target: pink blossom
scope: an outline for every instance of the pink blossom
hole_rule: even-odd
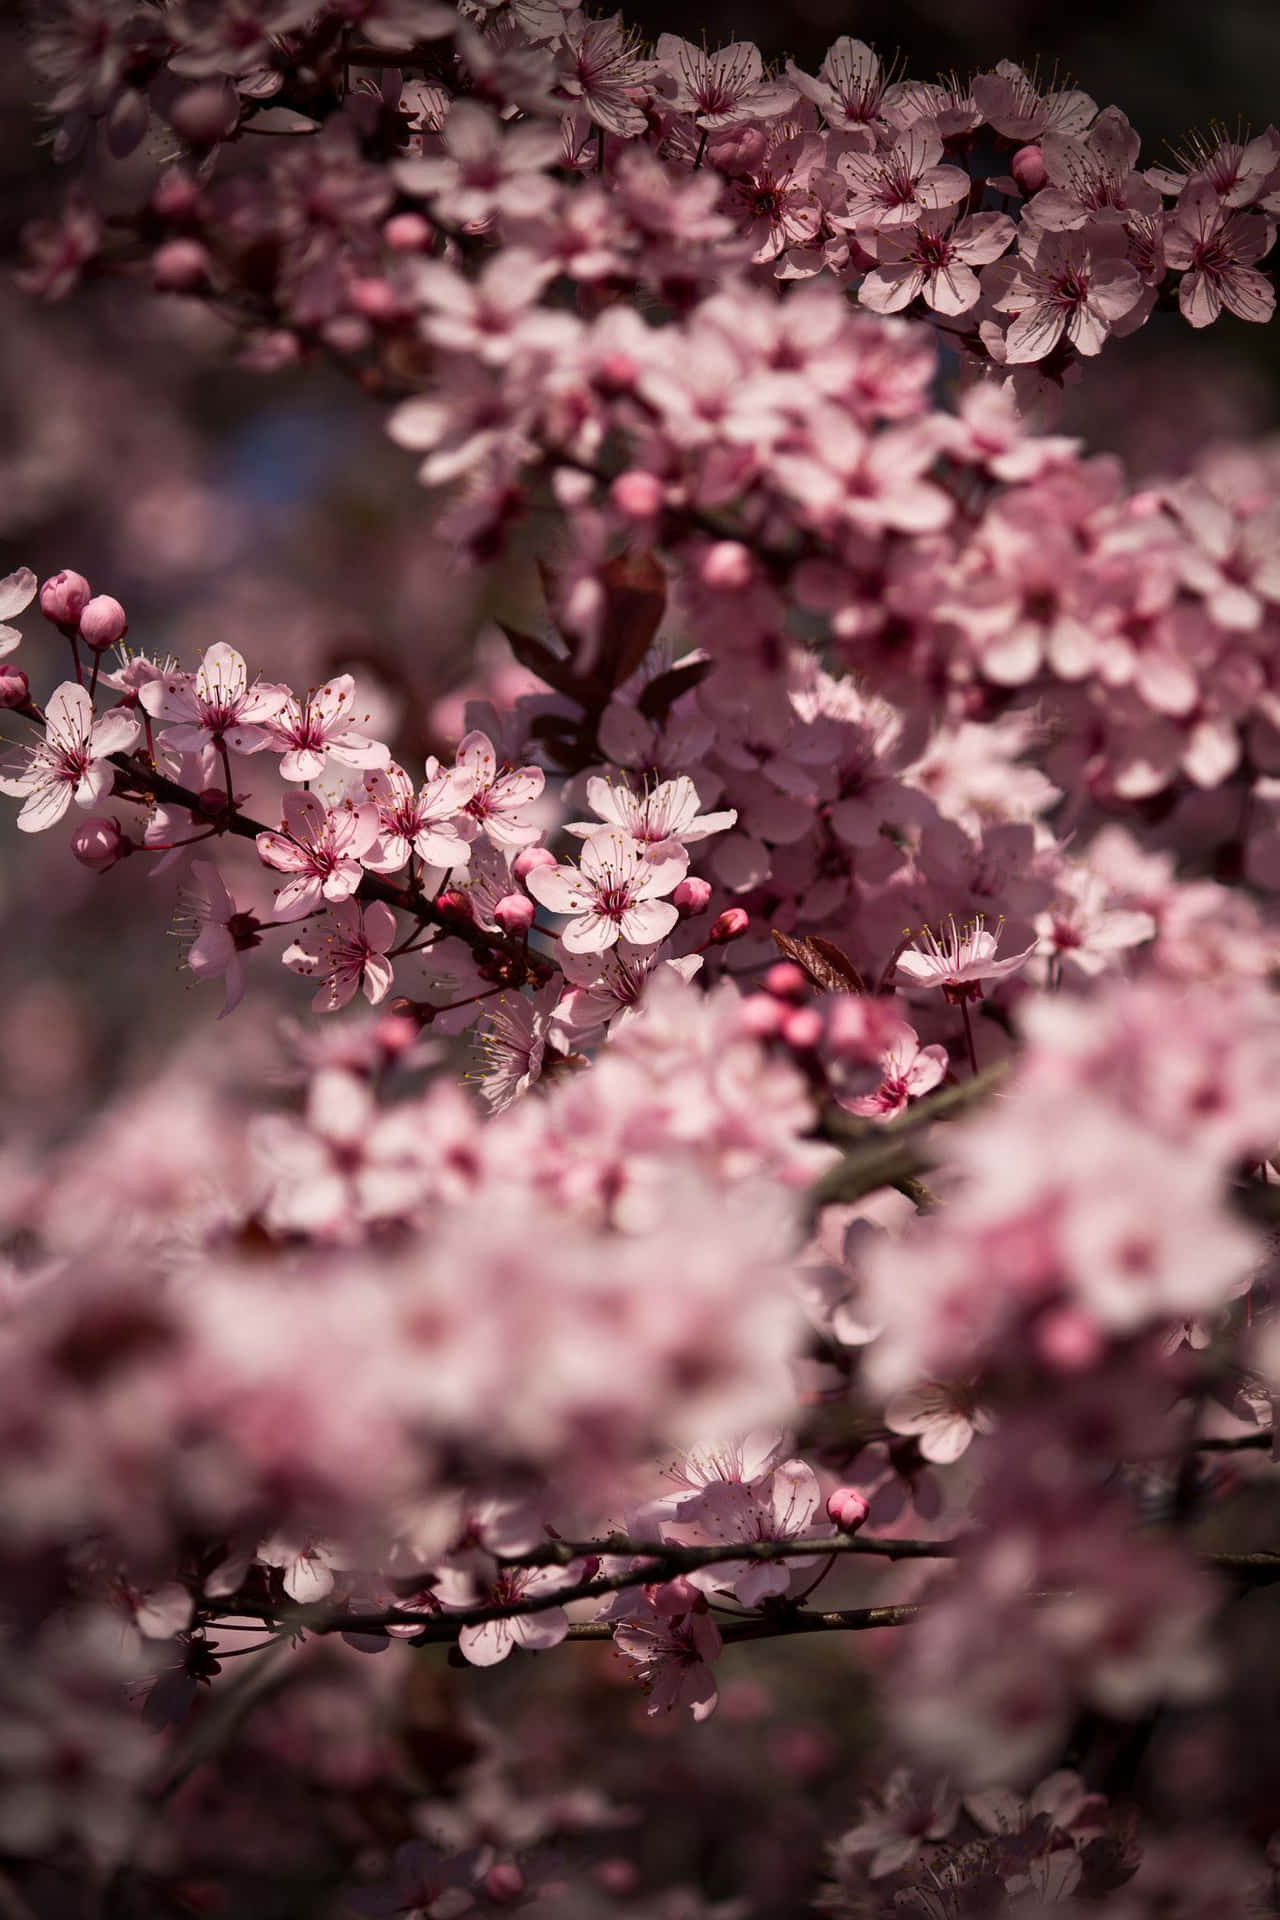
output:
[[[940,987],[954,1000],[980,998],[984,982],[1003,980],[1020,971],[1036,950],[1036,942],[1017,954],[995,959],[1001,930],[988,931],[981,915],[961,929],[951,916],[937,935],[928,927],[923,932],[924,947],[910,946],[898,957],[897,970],[911,985],[919,988]]]
[[[562,991],[560,982],[554,979],[533,995],[511,993],[502,995],[490,1011],[476,1042],[481,1062],[478,1080],[480,1092],[493,1113],[503,1112],[541,1077],[548,1047],[554,1044],[552,1023]]]
[[[357,890],[363,877],[362,857],[368,852],[378,832],[378,812],[372,805],[329,809],[313,794],[287,793],[283,802],[283,823],[279,832],[263,832],[256,837],[260,857],[267,866],[292,876],[276,895],[273,911],[277,920],[295,920],[320,908],[322,904],[348,900]]]
[[[994,309],[1015,316],[1005,339],[1005,355],[1010,365],[1028,364],[1044,359],[1064,338],[1084,356],[1099,354],[1110,332],[1136,308],[1143,295],[1142,279],[1124,256],[1124,236],[1111,228],[1087,227],[1080,232],[1045,232],[1023,225],[1016,259],[996,263],[983,278]]]
[[[168,674],[141,687],[139,701],[150,716],[168,723],[162,736],[166,744],[181,752],[194,752],[209,743],[250,755],[274,744],[269,724],[280,713],[288,696],[285,689],[250,682],[244,657],[223,641],[208,648],[196,675]]]
[[[574,916],[560,934],[566,949],[576,953],[601,952],[623,938],[640,948],[654,945],[671,932],[679,919],[677,908],[664,899],[686,875],[689,860],[682,850],[666,850],[650,857],[639,843],[619,830],[601,830],[585,843],[579,865],[534,870],[526,881],[534,898],[554,913]]]
[[[445,1568],[436,1583],[436,1593],[446,1611],[491,1607],[537,1600],[574,1584],[583,1576],[581,1566],[532,1568],[500,1567],[485,1554],[469,1551],[459,1556],[456,1564]],[[547,1607],[477,1625],[463,1626],[457,1643],[462,1656],[473,1665],[488,1666],[502,1662],[516,1647],[539,1652],[559,1645],[568,1633],[569,1621],[563,1607]]]
[[[615,1627],[613,1639],[618,1652],[637,1664],[639,1676],[649,1689],[649,1714],[667,1712],[678,1706],[689,1706],[695,1721],[704,1721],[717,1706],[718,1692],[711,1666],[722,1650],[722,1640],[714,1621],[700,1609],[671,1617],[646,1600],[642,1604],[631,1603]]]
[[[932,124],[922,121],[897,134],[886,148],[874,153],[846,152],[837,160],[837,170],[849,189],[845,210],[832,216],[834,226],[850,229],[867,229],[877,234],[915,227],[924,216],[955,205],[969,192],[969,175],[960,168],[940,163],[944,149],[941,137]]]
[[[22,612],[34,597],[38,583],[35,575],[29,568],[20,568],[0,581],[0,660],[20,645],[21,633],[6,623]]]
[[[245,990],[245,974],[241,954],[259,945],[261,929],[252,915],[237,907],[214,863],[203,861],[192,862],[192,877],[182,895],[183,909],[174,929],[191,940],[185,963],[198,980],[224,978],[226,983],[224,1002],[219,1018],[225,1017],[239,1004]]]
[[[556,186],[548,171],[558,160],[561,139],[553,127],[536,123],[507,126],[478,101],[462,98],[452,104],[441,138],[442,154],[398,161],[393,172],[398,183],[408,194],[429,196],[441,219],[461,227],[475,226],[493,219],[518,220],[549,212],[556,199]]]
[[[944,1838],[952,1831],[959,1813],[959,1797],[946,1780],[929,1783],[916,1780],[906,1769],[898,1769],[890,1775],[876,1800],[863,1800],[860,1821],[837,1841],[837,1853],[871,1854],[869,1870],[873,1879],[894,1873],[911,1864],[928,1842]]]
[[[363,769],[385,766],[390,754],[385,745],[367,738],[350,725],[349,717],[355,700],[355,682],[351,675],[341,675],[301,697],[289,692],[269,721],[270,747],[281,754],[280,773],[285,780],[308,781],[319,779],[329,760]]]
[[[785,70],[793,85],[819,108],[828,124],[837,130],[858,130],[872,126],[879,116],[890,82],[874,49],[843,34],[827,49],[816,79],[804,73],[789,61]]]
[[[1241,319],[1263,324],[1274,315],[1276,297],[1273,285],[1255,265],[1269,251],[1274,237],[1274,227],[1263,215],[1229,212],[1207,182],[1194,182],[1185,189],[1164,231],[1164,257],[1169,266],[1183,273],[1178,292],[1180,313],[1193,327],[1205,327],[1218,318],[1224,307]]]
[[[475,789],[471,772],[446,769],[429,760],[427,783],[418,790],[408,773],[394,761],[365,777],[364,789],[376,812],[377,834],[361,856],[363,866],[381,874],[399,872],[414,857],[429,867],[451,870],[466,865],[470,859],[471,821],[464,810]]]
[[[976,1402],[972,1388],[928,1379],[891,1397],[885,1409],[885,1423],[893,1433],[916,1436],[923,1459],[935,1464],[951,1464],[967,1451],[974,1434],[990,1432],[993,1423],[990,1413]]]
[[[889,1120],[905,1111],[910,1099],[921,1097],[940,1083],[949,1069],[949,1057],[945,1047],[935,1044],[921,1048],[918,1036],[912,1028],[905,1026],[879,1057],[881,1080],[873,1092],[842,1100],[841,1104],[850,1112],[869,1118]]]
[[[460,777],[474,783],[465,803],[465,812],[497,848],[512,850],[536,844],[542,832],[527,810],[542,794],[545,783],[544,771],[534,766],[499,770],[494,744],[487,734],[477,730],[467,733],[457,747],[455,770]]]
[[[386,956],[397,934],[395,914],[384,903],[375,901],[363,909],[352,899],[330,908],[321,921],[306,930],[282,955],[285,966],[307,977],[320,972],[324,980],[311,1002],[320,1011],[334,1011],[346,1005],[360,988],[373,1006],[384,999],[392,984],[393,968]]]
[[[629,91],[649,77],[650,63],[638,53],[634,36],[624,27],[620,13],[606,19],[586,19],[579,15],[574,28],[566,33],[558,54],[558,87],[568,98],[579,100],[595,124],[623,138],[643,132],[646,123],[642,109],[631,99]]]
[[[790,1459],[772,1467],[748,1485],[729,1472],[709,1479],[702,1493],[681,1502],[674,1519],[663,1524],[663,1535],[682,1544],[723,1544],[811,1538],[834,1531],[829,1521],[813,1519],[822,1505],[820,1486],[812,1469],[801,1459]],[[729,1561],[694,1570],[688,1576],[691,1585],[706,1593],[731,1593],[743,1606],[756,1606],[764,1598],[787,1592],[792,1570],[812,1566],[818,1556],[809,1554],[782,1561]]]
[[[27,750],[25,757],[0,778],[0,790],[23,799],[16,823],[24,833],[40,831],[57,824],[72,803],[90,809],[112,791],[115,771],[105,762],[113,755],[131,750],[140,734],[137,719],[120,708],[96,718],[88,691],[74,682],[62,682],[49,699],[45,711],[45,739]]]
[[[584,839],[601,832],[601,822],[630,836],[655,857],[676,847],[693,843],[732,828],[738,817],[735,809],[703,814],[696,785],[687,775],[658,784],[639,796],[626,787],[595,776],[587,781],[587,799],[598,817],[596,821],[565,822],[564,830]]]
[[[920,296],[933,311],[956,317],[977,305],[982,288],[972,266],[990,264],[1004,253],[1016,235],[1012,221],[998,212],[971,215],[952,227],[944,216],[923,216],[917,226],[905,235],[885,229],[871,242],[878,266],[863,279],[858,296],[861,304],[879,313],[898,312]]]
[[[752,43],[736,43],[710,53],[669,32],[658,37],[654,66],[674,82],[673,105],[681,112],[693,114],[698,128],[716,130],[778,115],[795,103],[795,89],[785,84],[765,81],[759,49]]]

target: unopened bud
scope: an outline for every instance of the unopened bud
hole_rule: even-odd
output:
[[[160,177],[152,194],[151,207],[158,217],[167,221],[185,220],[194,214],[200,202],[201,192],[198,181],[181,167],[169,167]]]
[[[1030,144],[1021,148],[1013,155],[1010,165],[1011,174],[1023,192],[1029,195],[1037,192],[1046,185],[1048,177],[1042,150],[1038,145]]]
[[[695,876],[688,876],[677,885],[672,894],[672,901],[682,917],[690,918],[704,912],[712,896],[712,887],[706,880]]]
[[[210,257],[205,247],[195,239],[179,237],[166,242],[157,249],[151,260],[151,280],[157,291],[182,294],[199,292],[209,283]]]
[[[797,1051],[809,1051],[816,1047],[821,1039],[825,1028],[823,1017],[816,1007],[797,1008],[785,1016],[782,1026],[782,1036],[787,1045]]]
[[[434,238],[434,230],[429,221],[418,213],[406,212],[391,217],[383,226],[383,238],[388,247],[397,252],[413,252],[424,251],[431,245]]]
[[[709,164],[719,171],[731,175],[750,173],[759,165],[766,151],[766,137],[760,129],[749,127],[722,130],[709,140],[706,157]]]
[[[1087,1316],[1076,1308],[1063,1307],[1052,1309],[1042,1316],[1035,1328],[1035,1345],[1042,1360],[1056,1371],[1067,1373],[1079,1372],[1095,1364],[1101,1355],[1103,1343],[1097,1328]]]
[[[658,513],[664,503],[665,489],[657,476],[640,470],[631,470],[618,476],[611,485],[610,495],[614,505],[627,517],[641,520],[650,518]]]
[[[517,936],[526,933],[534,921],[536,910],[534,902],[525,894],[510,894],[499,900],[493,911],[493,917],[500,928],[509,935]]]
[[[702,556],[699,570],[702,581],[708,587],[730,591],[742,590],[750,584],[754,576],[755,566],[750,550],[738,541],[718,541],[710,546]]]
[[[410,1015],[398,1010],[398,1001],[393,1007],[382,1013],[374,1028],[374,1038],[380,1050],[389,1059],[393,1059],[407,1051],[417,1040],[420,1023]]]
[[[133,850],[132,844],[115,819],[108,817],[91,817],[76,828],[71,838],[71,852],[80,863],[95,872],[106,872]]]
[[[465,892],[457,889],[447,889],[438,895],[434,904],[437,911],[442,917],[464,921],[472,920],[471,904]]]
[[[738,907],[732,907],[724,910],[713,923],[707,941],[708,945],[726,944],[741,937],[749,930],[750,918],[745,909]]]
[[[531,873],[553,867],[559,864],[555,856],[549,849],[538,845],[521,850],[512,863],[512,871],[517,879],[526,880]]]
[[[770,1039],[777,1036],[786,1017],[786,1010],[783,1004],[766,993],[752,994],[742,1002],[739,1011],[739,1025],[744,1034],[760,1040]]]
[[[0,661],[0,709],[11,709],[25,707],[30,697],[29,681],[25,673],[10,661]]]
[[[168,109],[168,118],[175,131],[192,146],[207,147],[227,139],[236,131],[240,116],[239,96],[228,82],[211,80],[196,86],[179,96]]]
[[[594,377],[596,386],[606,393],[619,393],[629,391],[635,384],[640,370],[632,356],[620,351],[606,355],[597,365]]]
[[[519,1867],[513,1861],[499,1861],[494,1864],[483,1877],[482,1885],[487,1896],[494,1901],[501,1903],[519,1898],[525,1890],[525,1879]]]
[[[851,1534],[857,1531],[866,1520],[869,1510],[869,1502],[857,1488],[843,1486],[836,1489],[829,1497],[826,1503],[826,1514],[842,1532]]]
[[[771,966],[764,975],[763,984],[767,992],[780,999],[799,1001],[806,997],[810,985],[807,976],[797,964],[783,960]]]
[[[79,627],[80,637],[95,651],[101,651],[117,643],[128,631],[127,617],[121,603],[110,595],[98,595],[88,601],[81,614]]]
[[[366,276],[355,281],[350,288],[350,297],[353,305],[360,314],[375,322],[390,321],[400,313],[400,300],[388,282],[374,276]]]
[[[91,588],[84,576],[76,572],[63,570],[49,578],[40,589],[39,605],[46,618],[61,627],[75,629],[78,625],[81,615],[91,598]]]

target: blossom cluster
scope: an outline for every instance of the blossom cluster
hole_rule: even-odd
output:
[[[639,1894],[626,1857],[560,1857],[626,1814],[511,1783],[496,1735],[419,1725],[433,1645],[470,1668],[605,1641],[657,1724],[734,1722],[726,1646],[792,1635],[865,1634],[881,1703],[871,1777],[845,1793],[818,1907],[837,1916],[1099,1913],[1107,1920],[1271,1912],[1272,1806],[1198,1800],[1245,1713],[1231,1601],[1274,1577],[1270,1469],[1280,1357],[1272,1224],[1280,1214],[1280,455],[1273,444],[1205,450],[1185,476],[1134,490],[1120,465],[1049,429],[1057,389],[1164,304],[1192,323],[1269,318],[1280,134],[1193,141],[1175,167],[1145,167],[1125,115],[1014,67],[920,83],[843,35],[814,72],[664,34],[655,45],[556,0],[238,0],[231,6],[66,0],[32,38],[61,158],[89,163],[63,217],[30,233],[26,290],[49,299],[121,269],[230,318],[260,370],[325,357],[384,403],[390,441],[414,454],[460,568],[494,586],[535,547],[541,586],[502,627],[521,679],[481,668],[431,747],[354,672],[286,673],[230,628],[174,660],[133,610],[74,570],[0,580],[1,779],[28,859],[69,854],[107,901],[139,870],[171,890],[190,998],[190,1048],[63,1139],[4,1142],[0,1226],[0,1867],[37,1911],[276,1909],[291,1875],[314,1912],[449,1916],[541,1902],[555,1914],[728,1915],[677,1886]],[[281,1794],[287,1843],[246,1802],[238,1768]]]

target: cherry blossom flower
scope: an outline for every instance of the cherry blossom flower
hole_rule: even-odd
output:
[[[981,284],[971,268],[992,263],[1003,254],[1016,236],[1012,221],[1000,213],[970,215],[952,227],[945,217],[926,216],[907,234],[884,230],[872,242],[877,267],[865,276],[858,293],[860,303],[879,313],[898,312],[919,296],[935,311],[951,317],[969,311],[981,297]]]
[[[606,19],[579,19],[567,33],[557,55],[558,85],[565,95],[580,102],[596,125],[623,138],[643,132],[646,123],[642,109],[631,98],[628,90],[638,86],[649,77],[650,65],[637,51],[635,39],[623,25],[620,13]]]
[[[418,790],[406,770],[393,762],[365,777],[364,789],[376,811],[377,828],[374,839],[360,857],[365,868],[380,873],[398,872],[415,857],[431,868],[453,869],[467,865],[471,857],[471,823],[464,810],[475,789],[471,770],[443,769],[434,760],[427,762],[427,783]]]
[[[1241,319],[1263,324],[1274,315],[1276,297],[1273,285],[1255,265],[1269,251],[1274,237],[1273,225],[1262,215],[1228,211],[1208,182],[1195,182],[1186,189],[1164,229],[1164,256],[1168,265],[1183,274],[1178,291],[1180,313],[1193,327],[1205,327],[1218,318],[1224,307]]]
[[[504,994],[492,1009],[476,1041],[482,1065],[477,1077],[480,1093],[493,1113],[503,1112],[541,1077],[548,1046],[554,1044],[551,1022],[562,992],[560,981],[553,979],[535,995]]]
[[[224,978],[226,983],[224,1003],[218,1018],[226,1017],[241,1002],[246,982],[241,954],[260,945],[260,927],[253,915],[237,907],[213,862],[193,861],[191,878],[182,895],[182,912],[175,921],[175,931],[191,940],[185,963],[198,980]]]
[[[396,181],[408,194],[428,196],[442,219],[460,227],[474,227],[494,219],[517,220],[549,213],[556,199],[556,186],[547,170],[558,162],[560,137],[555,128],[535,123],[507,126],[479,102],[463,98],[451,105],[442,136],[443,154],[399,161],[393,170]]]
[[[256,844],[265,865],[292,876],[276,895],[273,911],[277,920],[295,920],[315,911],[323,905],[347,900],[356,892],[364,875],[361,861],[374,842],[379,826],[378,810],[372,805],[329,809],[313,794],[287,793],[283,802],[283,821],[280,831],[259,833]]]
[[[577,1583],[582,1576],[582,1566],[530,1568],[499,1567],[484,1554],[468,1553],[459,1556],[457,1564],[443,1569],[434,1590],[446,1611],[500,1606],[537,1599]],[[539,1652],[559,1645],[568,1633],[569,1619],[562,1607],[550,1606],[543,1609],[461,1628],[458,1641],[459,1652],[473,1665],[488,1666],[502,1662],[516,1647]]]
[[[785,72],[794,86],[818,107],[830,127],[842,131],[868,128],[878,119],[890,82],[875,51],[865,43],[842,34],[825,54],[816,79],[806,74],[788,60]]]
[[[1043,360],[1064,338],[1084,356],[1098,355],[1112,330],[1135,310],[1144,293],[1140,276],[1124,255],[1124,233],[1112,228],[1090,226],[1079,232],[1041,232],[1029,225],[1020,229],[1018,258],[995,263],[984,276],[984,287],[995,310],[1015,315],[1005,339],[1005,356],[1011,366]]]
[[[564,865],[534,870],[527,878],[528,889],[535,899],[554,913],[574,916],[560,936],[568,952],[591,953],[611,948],[621,937],[640,947],[653,946],[672,931],[678,920],[678,908],[662,898],[673,891],[687,872],[688,860],[682,849],[649,856],[644,848],[620,830],[602,830],[585,843],[579,866]]]
[[[910,1099],[921,1097],[940,1083],[950,1068],[946,1047],[935,1044],[921,1048],[918,1036],[912,1028],[904,1026],[901,1034],[890,1043],[880,1059],[881,1080],[873,1092],[840,1100],[845,1109],[857,1115],[888,1121],[905,1111]]]
[[[924,947],[910,946],[898,957],[897,970],[910,984],[919,988],[941,987],[950,999],[978,999],[982,994],[984,982],[1007,979],[1022,969],[1036,950],[1036,943],[1014,955],[996,959],[1000,928],[993,932],[986,928],[981,915],[961,929],[951,916],[937,935],[927,927],[923,933]]]
[[[196,675],[168,674],[141,687],[138,698],[146,713],[167,723],[162,736],[165,744],[180,752],[195,752],[208,743],[249,755],[274,744],[270,724],[285,705],[287,690],[254,682],[251,687],[244,657],[223,641],[208,648]]]
[[[795,89],[785,84],[765,81],[759,49],[752,43],[734,43],[711,54],[674,34],[664,32],[657,40],[654,65],[674,82],[673,104],[679,112],[694,114],[697,127],[713,131],[784,113],[795,103]]]
[[[23,567],[0,580],[0,658],[4,658],[20,644],[21,633],[6,623],[21,613],[35,596],[38,584],[36,576],[30,569]]]
[[[783,1461],[748,1485],[729,1475],[712,1477],[701,1493],[681,1503],[676,1518],[663,1525],[663,1536],[684,1544],[724,1544],[811,1538],[836,1531],[828,1520],[814,1521],[822,1504],[820,1486],[812,1469],[799,1458]],[[754,1606],[767,1597],[787,1592],[792,1570],[812,1566],[818,1555],[798,1555],[786,1561],[729,1561],[694,1570],[687,1577],[692,1586],[708,1593],[731,1593],[743,1606]]]
[[[540,768],[529,766],[499,771],[494,744],[487,734],[475,729],[464,736],[455,755],[455,772],[474,783],[465,803],[466,814],[498,849],[516,849],[537,844],[542,831],[526,810],[542,795],[546,777]]]
[[[738,817],[734,808],[704,815],[696,786],[687,774],[659,784],[639,796],[626,787],[593,775],[587,782],[587,799],[598,817],[596,821],[565,822],[564,831],[586,839],[601,831],[601,822],[629,835],[655,858],[678,846],[694,843],[733,827]]]
[[[1051,131],[1067,135],[1082,135],[1096,116],[1096,104],[1089,96],[1076,89],[1056,89],[1041,95],[1036,78],[1012,61],[1001,60],[992,72],[976,76],[972,86],[973,96],[986,121],[1005,137],[1025,144]]]
[[[268,722],[271,750],[281,753],[280,774],[286,780],[308,782],[320,778],[329,760],[361,769],[386,766],[390,751],[384,744],[367,738],[348,723],[355,698],[355,684],[352,675],[341,675],[300,697],[289,692]]]
[[[687,1705],[697,1723],[706,1720],[718,1704],[718,1691],[711,1665],[723,1650],[721,1636],[712,1618],[699,1609],[675,1616],[661,1612],[648,1599],[639,1605],[632,1603],[614,1628],[613,1643],[619,1653],[636,1663],[641,1680],[649,1690],[648,1712],[652,1715]]]
[[[973,1390],[956,1384],[928,1380],[892,1396],[886,1406],[885,1421],[891,1432],[917,1437],[922,1458],[934,1464],[951,1464],[966,1452],[975,1433],[989,1433],[993,1417],[975,1401]]]
[[[870,1873],[873,1880],[898,1871],[915,1860],[928,1842],[943,1839],[952,1831],[959,1813],[959,1796],[947,1781],[921,1782],[905,1769],[897,1769],[889,1777],[876,1800],[863,1800],[859,1822],[837,1841],[838,1853],[871,1854]]]
[[[868,229],[877,233],[915,227],[924,215],[954,206],[969,192],[969,176],[961,169],[941,162],[944,144],[934,125],[919,123],[895,135],[891,144],[880,152],[866,154],[854,151],[840,155],[836,168],[849,189],[845,211],[831,216],[834,226],[849,229]]]
[[[132,750],[140,731],[137,720],[128,712],[117,708],[96,718],[88,690],[74,682],[62,682],[50,697],[45,708],[45,739],[27,750],[23,759],[0,777],[0,790],[24,800],[16,822],[23,833],[42,831],[61,820],[72,803],[91,809],[113,790],[114,770],[105,763],[112,755]]]
[[[335,1011],[348,1004],[359,988],[372,1005],[377,1005],[392,987],[393,968],[386,956],[397,934],[396,917],[390,908],[378,900],[363,909],[352,899],[329,909],[322,920],[306,930],[282,955],[285,966],[307,977],[320,972],[324,979],[311,1004],[320,1011]]]

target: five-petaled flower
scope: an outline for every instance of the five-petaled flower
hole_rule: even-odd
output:
[[[349,1003],[359,988],[374,1006],[384,999],[393,981],[393,968],[387,956],[397,931],[394,913],[384,903],[375,901],[363,909],[353,900],[346,900],[330,909],[323,919],[307,929],[282,955],[285,966],[305,976],[320,974],[325,977],[311,1004],[319,1011],[335,1011]]]
[[[897,971],[909,984],[921,988],[941,987],[952,1002],[981,999],[984,982],[1004,980],[1019,971],[1037,950],[1035,942],[1017,955],[995,958],[1001,930],[987,930],[982,915],[960,928],[952,915],[937,933],[926,927],[920,936],[924,946],[910,946],[898,957]]]
[[[560,934],[566,950],[578,953],[604,951],[622,938],[642,947],[656,944],[672,931],[679,917],[676,907],[662,897],[672,892],[687,872],[688,859],[681,849],[665,850],[660,857],[649,858],[644,847],[624,832],[605,830],[586,841],[579,866],[563,865],[533,871],[526,882],[534,898],[554,913],[574,916]]]
[[[168,723],[162,736],[164,743],[181,752],[193,752],[210,743],[242,753],[255,753],[272,744],[273,736],[269,725],[285,705],[288,690],[254,681],[250,686],[245,658],[227,643],[217,642],[207,650],[195,678],[185,673],[168,674],[143,686],[138,697],[148,715]]]
[[[36,832],[57,824],[72,803],[90,809],[112,790],[114,771],[104,763],[111,755],[131,750],[139,735],[138,721],[118,708],[95,719],[93,703],[87,690],[74,682],[63,682],[46,703],[46,737],[28,750],[25,758],[0,777],[0,790],[25,800],[16,822],[22,832]]]

